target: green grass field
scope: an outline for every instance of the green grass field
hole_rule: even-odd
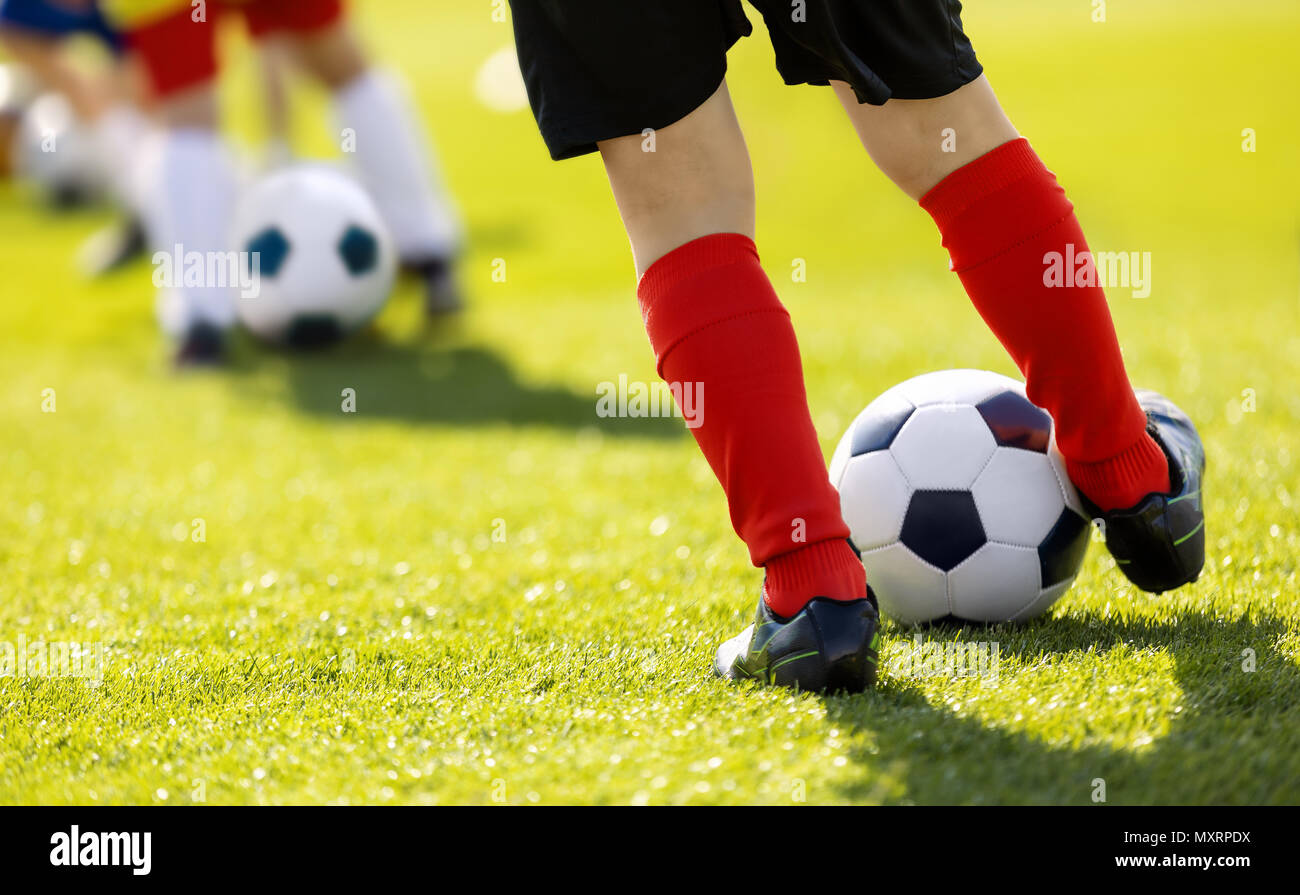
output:
[[[713,647],[748,623],[760,579],[729,527],[721,492],[679,421],[598,419],[596,383],[655,373],[634,300],[630,255],[598,161],[549,162],[528,112],[490,112],[474,96],[477,68],[512,38],[484,4],[359,3],[370,42],[410,76],[469,224],[472,247],[464,271],[474,308],[455,332],[423,332],[414,286],[404,286],[370,335],[323,356],[290,357],[243,344],[229,373],[174,376],[154,324],[148,264],[87,284],[69,260],[105,212],[52,216],[9,186],[0,191],[0,639],[103,644],[104,680],[0,677],[0,803],[1091,803],[1101,778],[1109,804],[1300,802],[1300,443],[1300,101],[1300,11],[1291,0],[1110,4],[1106,23],[1091,22],[1089,3],[973,2],[966,23],[1004,105],[1070,191],[1094,249],[1153,252],[1153,293],[1143,300],[1115,291],[1111,303],[1134,381],[1173,395],[1199,423],[1209,451],[1207,569],[1198,584],[1156,599],[1133,590],[1096,543],[1074,588],[1047,617],[1024,627],[933,632],[938,640],[997,640],[1002,664],[997,682],[902,676],[891,663],[913,632],[890,624],[881,687],[865,696],[828,698],[717,682],[708,673]],[[856,411],[891,383],[928,370],[965,365],[1015,373],[949,273],[930,220],[869,165],[828,89],[782,87],[761,32],[732,51],[732,91],[750,140],[759,185],[759,249],[799,328],[814,416],[827,453]],[[236,134],[253,136],[252,64],[233,63],[226,93]],[[305,92],[297,121],[304,151],[326,151],[322,97]],[[807,260],[807,283],[789,282],[794,258]],[[340,412],[346,388],[356,389],[357,413]],[[1244,128],[1256,130],[1257,152],[1242,152]],[[492,281],[493,259],[506,260],[506,282]]]

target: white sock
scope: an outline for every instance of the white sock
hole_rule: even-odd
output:
[[[160,322],[167,333],[177,335],[199,320],[226,328],[235,321],[235,288],[215,284],[185,285],[183,264],[177,269],[175,255],[180,245],[181,259],[193,252],[203,253],[206,267],[207,252],[228,252],[237,184],[233,161],[217,133],[203,129],[169,129],[161,138],[158,162],[148,179],[147,221],[152,249],[172,257],[172,284],[163,287],[159,307]]]
[[[449,257],[456,252],[462,237],[457,213],[436,172],[432,153],[417,127],[417,118],[397,81],[370,70],[335,93],[335,109],[345,149],[353,148],[357,167],[395,241],[400,258],[412,261]]]
[[[96,154],[104,169],[104,180],[108,185],[113,199],[126,210],[139,214],[142,206],[138,166],[142,145],[147,138],[151,127],[147,119],[130,105],[118,104],[107,110],[95,123],[93,133],[99,150]]]

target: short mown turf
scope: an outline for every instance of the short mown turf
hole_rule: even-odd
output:
[[[423,332],[414,287],[403,286],[373,332],[331,353],[293,358],[242,343],[228,373],[174,376],[155,330],[147,264],[90,285],[69,260],[103,213],[52,216],[12,187],[0,192],[0,644],[77,643],[104,662],[100,682],[31,673],[0,678],[0,803],[1095,803],[1247,803],[1300,801],[1300,635],[1296,557],[1300,544],[1300,114],[1300,13],[1292,1],[1109,4],[1108,22],[1092,22],[1090,4],[969,3],[967,25],[1003,103],[1071,193],[1094,250],[1152,252],[1151,296],[1110,291],[1133,380],[1171,395],[1198,421],[1208,449],[1208,567],[1198,584],[1158,598],[1135,592],[1095,543],[1076,586],[1044,618],[1025,626],[928,632],[929,640],[997,643],[997,679],[908,674],[900,661],[915,633],[889,625],[882,683],[874,694],[828,698],[718,682],[707,673],[714,646],[747,624],[760,580],[729,528],[721,492],[679,421],[598,418],[597,383],[654,378],[633,295],[631,259],[598,161],[549,162],[527,112],[496,113],[475,98],[479,66],[512,40],[486,4],[358,3],[371,44],[411,78],[467,217],[472,245],[463,270],[473,309],[452,331]],[[732,90],[754,153],[760,204],[760,251],[799,328],[815,420],[827,451],[856,412],[889,384],[931,369],[965,366],[1015,372],[960,290],[928,218],[869,165],[828,89],[782,87],[759,35],[732,52]],[[253,134],[252,65],[234,64],[226,97],[237,134]],[[320,96],[304,90],[297,126],[309,151],[328,151]],[[356,413],[343,413],[344,390],[355,389]]]

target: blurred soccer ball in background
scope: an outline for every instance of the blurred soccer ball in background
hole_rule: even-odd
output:
[[[72,207],[94,201],[103,195],[107,182],[99,144],[88,127],[78,122],[71,106],[63,96],[51,92],[40,96],[24,109],[13,147],[14,169],[18,177],[36,187],[56,207]]]
[[[260,281],[255,296],[238,298],[238,317],[247,329],[264,340],[296,347],[311,347],[332,343],[363,326],[380,311],[392,291],[397,269],[396,251],[375,205],[363,187],[342,172],[322,164],[308,164],[277,170],[251,185],[237,205],[234,244],[250,261],[255,254]]]

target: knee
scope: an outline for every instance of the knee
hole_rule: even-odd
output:
[[[368,59],[358,40],[345,23],[340,23],[320,34],[298,39],[295,46],[295,52],[303,68],[326,88],[332,91],[341,89],[365,73],[368,68]]]
[[[898,158],[899,159],[877,160],[878,167],[896,186],[912,199],[918,200],[945,176],[940,168],[918,159]]]
[[[929,122],[925,128],[905,128],[882,149],[872,154],[876,164],[900,189],[913,199],[919,199],[955,171],[1018,135],[1005,119],[988,121],[974,120],[943,122]]]
[[[756,201],[752,183],[698,183],[692,184],[678,183],[625,192],[620,198],[620,206],[626,216],[669,220],[684,217],[726,218],[733,216],[752,218],[755,213]]]
[[[701,214],[717,215],[737,211],[752,213],[755,205],[754,185],[747,156],[742,153],[736,158],[725,157],[712,145],[680,147],[671,145],[655,147],[635,135],[601,143],[600,150],[623,217],[654,218]]]

